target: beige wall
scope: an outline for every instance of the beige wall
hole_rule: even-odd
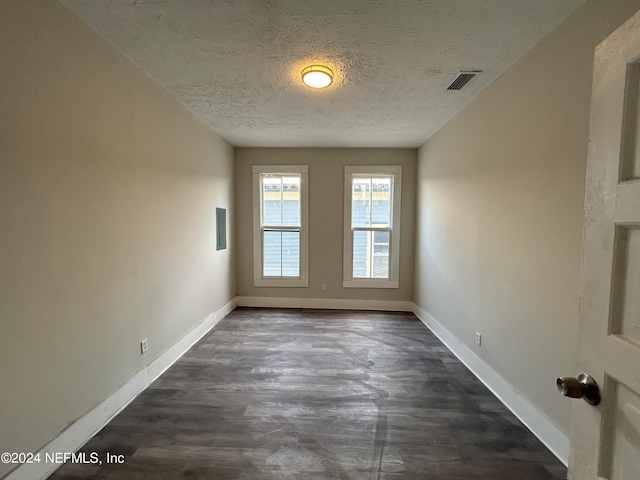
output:
[[[412,149],[294,149],[238,148],[235,153],[236,171],[237,251],[237,294],[243,296],[310,298],[322,298],[409,301],[413,300],[413,266],[415,203],[415,169],[416,151]],[[376,165],[398,164],[403,166],[401,234],[400,289],[359,289],[342,287],[344,169],[345,165]],[[309,288],[274,288],[253,286],[252,179],[252,165],[260,164],[274,165],[291,164],[309,165]],[[321,283],[327,283],[327,291],[321,291]]]
[[[215,207],[229,208],[228,217],[233,222],[233,149],[115,51],[56,1],[3,0],[0,4],[0,396],[0,451],[29,452],[39,449],[90,408],[96,405],[206,317],[235,297],[233,223],[229,227],[228,250],[215,251]],[[145,356],[139,354],[139,341],[148,336],[150,348]],[[9,465],[0,465],[0,478],[10,470]]]
[[[587,152],[593,50],[596,44],[640,7],[640,1],[610,1],[592,0],[581,7],[419,149],[417,211],[416,302],[500,374],[564,432],[568,433],[570,401],[560,397],[555,387],[556,376],[577,374],[574,369],[578,311],[584,188]],[[476,330],[482,333],[483,346],[478,348],[473,341]]]

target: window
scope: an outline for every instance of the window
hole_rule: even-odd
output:
[[[303,287],[308,286],[308,174],[308,166],[286,165],[288,166],[253,166],[254,214],[254,286]]]
[[[382,288],[399,288],[400,207],[401,203],[401,166],[346,166],[345,171],[345,207],[343,287]]]

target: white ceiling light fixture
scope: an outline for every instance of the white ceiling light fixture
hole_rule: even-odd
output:
[[[333,72],[327,67],[320,65],[312,65],[303,69],[301,74],[302,76],[302,80],[307,86],[318,89],[326,88],[333,83]]]

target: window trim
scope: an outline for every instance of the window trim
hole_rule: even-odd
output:
[[[345,166],[344,188],[343,273],[343,288],[399,288],[399,282],[401,207],[402,165],[381,165],[379,166]],[[353,230],[363,230],[362,228],[352,228],[351,224],[352,206],[352,182],[354,175],[393,176],[391,191],[392,208],[391,213],[391,228],[382,228],[378,230],[390,231],[389,270],[389,279],[365,278],[353,278]],[[376,228],[366,228],[365,230],[376,230]]]
[[[254,286],[259,287],[308,287],[309,280],[308,229],[308,165],[252,165],[253,185],[253,252]],[[262,202],[262,192],[260,180],[262,174],[283,175],[299,175],[301,179],[300,198],[300,275],[296,277],[263,277],[263,249],[261,216]]]

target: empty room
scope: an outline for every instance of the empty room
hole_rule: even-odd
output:
[[[405,479],[638,480],[640,470],[640,50],[640,0],[263,0],[2,0],[0,14],[0,479]]]

